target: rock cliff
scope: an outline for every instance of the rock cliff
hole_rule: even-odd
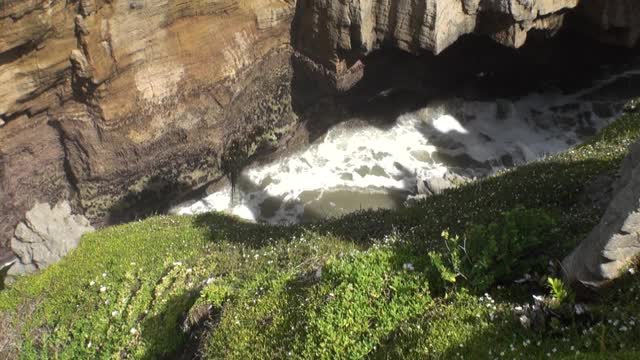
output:
[[[71,199],[75,213],[83,213],[96,224],[133,217],[155,204],[169,194],[185,191],[221,176],[224,166],[230,167],[234,154],[251,152],[262,138],[271,138],[296,120],[290,105],[289,29],[294,9],[293,0],[206,0],[198,1],[146,0],[7,0],[0,4],[0,230],[0,248],[6,248],[17,225],[37,203],[55,204],[64,199]]]
[[[367,0],[343,1],[318,0],[298,0],[293,42],[299,53],[299,60],[331,90],[347,91],[362,78],[364,71],[361,58],[380,48],[397,48],[415,54],[426,52],[439,54],[462,36],[472,33],[486,35],[506,46],[518,48],[524,44],[530,31],[535,30],[552,35],[564,25],[567,13],[579,6],[580,18],[577,25],[600,39],[620,45],[631,46],[637,41],[640,29],[637,13],[638,2],[623,0],[610,1],[602,0],[472,0]]]

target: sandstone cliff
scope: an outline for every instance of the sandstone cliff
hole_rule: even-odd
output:
[[[54,204],[63,199],[72,199],[75,213],[82,213],[97,224],[125,216],[136,216],[135,204],[151,204],[164,196],[200,185],[219,176],[231,150],[249,152],[257,145],[253,141],[287,126],[296,120],[289,103],[289,30],[294,8],[293,0],[204,0],[200,1],[148,0],[89,0],[73,1],[51,0],[8,0],[0,4],[0,161],[0,249],[7,246],[17,224],[36,203]]]
[[[439,54],[462,36],[472,33],[486,35],[506,46],[518,48],[524,44],[530,31],[537,30],[552,35],[562,27],[568,13],[572,11],[580,14],[578,25],[600,39],[620,45],[633,46],[638,39],[640,28],[637,2],[624,0],[609,1],[605,0],[507,0],[366,0],[344,1],[318,0],[298,0],[293,43],[300,53],[299,60],[332,90],[346,91],[361,79],[364,71],[360,60],[368,54],[380,48],[397,48],[415,54],[426,52]]]

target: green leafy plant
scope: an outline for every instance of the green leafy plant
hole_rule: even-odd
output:
[[[446,248],[445,257],[434,251],[428,253],[431,264],[446,283],[455,283],[457,278],[462,277],[468,280],[471,287],[481,291],[497,282],[503,282],[543,266],[544,262],[538,254],[541,247],[552,234],[555,223],[552,217],[543,210],[537,209],[525,209],[520,207],[504,213],[497,221],[487,225],[473,225],[464,234],[462,238],[456,235],[451,235],[447,229],[441,233]]]
[[[567,303],[573,302],[574,296],[573,292],[569,289],[561,279],[549,277],[547,280],[547,282],[550,288],[553,302],[557,305],[561,305]]]

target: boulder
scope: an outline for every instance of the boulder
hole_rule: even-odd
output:
[[[593,288],[602,286],[621,275],[640,254],[640,141],[631,146],[630,153],[621,165],[620,176],[614,186],[613,197],[600,222],[572,253],[561,262],[565,278],[572,285]]]
[[[17,275],[32,272],[43,269],[56,262],[73,249],[78,246],[81,236],[86,233],[95,230],[83,215],[73,215],[69,203],[65,201],[52,207],[46,203],[36,204],[31,210],[27,212],[25,220],[18,225],[11,241],[11,247],[17,258],[14,265],[9,270],[9,275]]]

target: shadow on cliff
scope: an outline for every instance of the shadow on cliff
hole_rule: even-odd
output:
[[[200,197],[204,197],[204,189],[194,191],[192,185],[187,183],[163,178],[160,176],[155,176],[148,181],[143,187],[136,191],[131,191],[110,207],[107,211],[106,223],[111,225],[144,219],[148,217],[167,213],[178,201],[186,196]]]

